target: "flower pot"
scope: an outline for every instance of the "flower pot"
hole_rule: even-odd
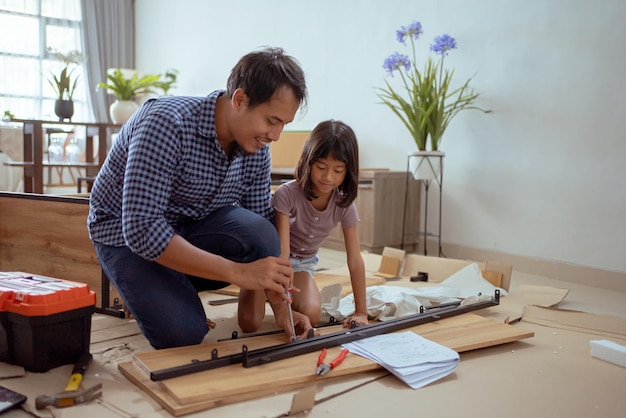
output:
[[[110,115],[112,120],[114,124],[122,124],[128,120],[139,107],[135,101],[129,100],[116,100],[110,107]]]
[[[55,114],[59,117],[59,121],[62,122],[66,119],[70,122],[73,115],[74,111],[73,101],[69,100],[55,100]]]
[[[419,151],[415,152],[409,153],[408,158],[408,167],[413,176],[417,180],[426,180],[424,181],[437,180],[440,178],[442,170],[443,160],[445,153],[441,151]]]

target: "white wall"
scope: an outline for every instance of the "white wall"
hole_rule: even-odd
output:
[[[383,86],[385,74],[381,64],[392,51],[409,52],[395,40],[395,30],[415,20],[421,21],[425,32],[417,47],[425,54],[433,37],[446,32],[455,37],[459,47],[446,58],[448,67],[454,67],[458,81],[477,73],[472,84],[481,94],[479,105],[494,110],[490,115],[469,111],[459,114],[445,134],[442,149],[446,152],[443,193],[443,242],[621,272],[626,272],[626,116],[624,75],[626,71],[626,3],[622,0],[421,0],[319,0],[311,2],[276,0],[195,1],[191,0],[136,0],[137,60],[139,70],[157,73],[173,66],[180,70],[179,85],[174,94],[204,95],[225,85],[230,69],[242,55],[263,45],[281,46],[300,61],[307,74],[310,93],[308,111],[291,124],[287,129],[312,129],[321,119],[338,118],[352,125],[359,138],[363,166],[405,170],[407,153],[416,150],[413,140],[397,118],[377,100],[374,88]],[[431,186],[431,213],[437,212],[438,193]],[[436,216],[429,216],[429,232],[437,229]]]

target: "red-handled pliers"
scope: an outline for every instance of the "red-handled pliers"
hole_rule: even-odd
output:
[[[330,364],[326,364],[323,362],[327,352],[326,348],[323,348],[318,358],[316,374],[322,376],[327,374],[331,370],[338,366],[343,360],[345,358],[349,351],[347,348],[342,350],[340,354]]]

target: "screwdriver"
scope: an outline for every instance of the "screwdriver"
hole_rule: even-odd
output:
[[[291,341],[295,341],[297,339],[296,335],[294,322],[293,318],[292,305],[293,299],[292,294],[292,290],[287,288],[286,293],[289,299],[288,308],[291,326],[292,335],[291,337]]]

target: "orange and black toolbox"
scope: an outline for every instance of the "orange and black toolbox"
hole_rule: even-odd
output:
[[[27,370],[33,372],[44,372],[62,365],[75,363],[80,355],[89,351],[91,328],[91,316],[95,310],[96,294],[85,284],[21,272],[0,272],[0,322],[2,326],[0,333],[0,361],[22,366]]]

